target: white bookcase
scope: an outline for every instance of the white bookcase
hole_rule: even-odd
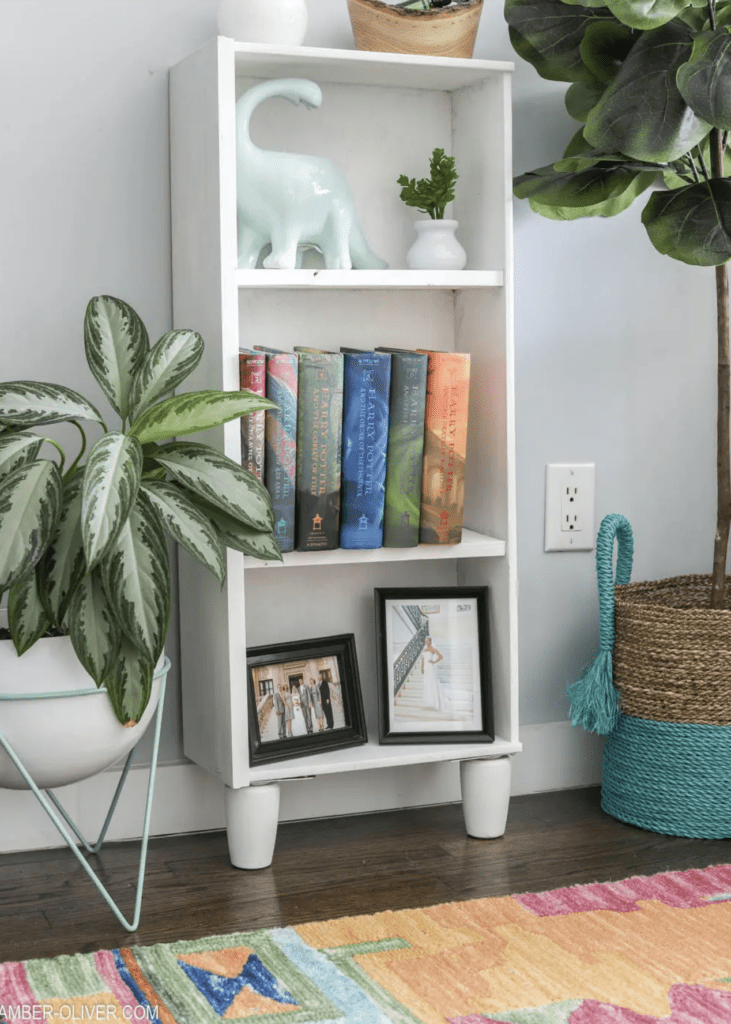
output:
[[[516,513],[515,509],[511,187],[511,63],[246,44],[218,37],[171,70],[171,149],[174,293],[174,325],[199,330],[207,349],[191,386],[235,390],[239,387],[238,348],[260,343],[288,349],[299,343],[323,348],[391,346],[469,351],[472,363],[464,537],[459,546],[286,554],[284,564],[259,562],[229,550],[225,588],[181,551],[180,586],[185,753],[225,784],[231,860],[240,867],[260,867],[270,862],[275,842],[280,780],[443,761],[461,761],[464,805],[488,812],[487,835],[503,831],[510,786],[509,756],[518,752]],[[374,587],[480,584],[489,586],[491,666],[496,737],[492,744],[378,745]],[[254,81],[279,77],[308,77],[323,87],[323,106],[312,112],[279,99],[267,101],[254,114],[251,137],[262,147],[320,154],[336,161],[348,178],[366,239],[391,268],[383,271],[238,271],[235,181],[235,101]],[[368,745],[254,767],[249,766],[246,646],[354,632],[369,735]],[[469,256],[462,272],[403,270],[417,215],[400,202],[397,175],[425,176],[431,151],[439,145],[455,155],[460,176],[452,216],[460,221],[458,235]],[[234,460],[240,460],[239,423],[233,421],[207,438]]]

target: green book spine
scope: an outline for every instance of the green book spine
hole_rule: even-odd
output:
[[[299,356],[299,380],[297,436],[297,470],[296,549],[302,551],[328,550],[339,547],[341,488],[342,425],[343,401],[343,356],[338,353],[327,353],[297,349]]]
[[[427,354],[391,351],[392,367],[383,544],[384,547],[413,547],[419,544],[420,506],[423,456],[427,363]]]

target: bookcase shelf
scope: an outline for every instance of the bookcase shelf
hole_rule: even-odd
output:
[[[497,736],[492,743],[395,745],[383,747],[372,741],[362,746],[318,754],[279,763],[256,766],[252,771],[252,784],[280,780],[310,778],[330,774],[382,768],[466,760],[476,758],[507,756],[519,752],[519,744]]]
[[[503,271],[424,271],[402,270],[364,271],[343,271],[320,269],[303,269],[291,271],[257,270],[237,271],[236,278],[239,289],[370,289],[379,290],[402,289],[410,290],[429,289],[451,290],[474,289],[502,287],[504,282]]]
[[[335,565],[443,559],[458,559],[492,557],[504,557],[507,544],[501,540],[464,529],[461,543],[453,545],[420,545],[410,548],[382,548],[367,550],[339,549],[317,552],[291,552],[283,555],[283,561],[263,561],[247,556],[244,560],[245,569],[310,567]]]
[[[301,345],[327,349],[392,347],[469,352],[472,364],[464,521],[469,524],[460,545],[286,554],[283,563],[261,563],[229,550],[224,588],[195,559],[179,551],[181,668],[185,754],[224,784],[233,863],[250,868],[268,863],[248,851],[276,838],[276,780],[477,759],[499,767],[475,801],[494,807],[509,796],[509,756],[519,751],[513,332],[513,287],[510,63],[236,43],[220,36],[182,61],[170,72],[174,327],[194,327],[207,342],[204,357],[191,378],[192,388],[239,389],[239,348],[262,344],[288,351]],[[490,669],[496,738],[494,743],[379,745],[374,588],[486,585],[490,625]],[[300,271],[237,271],[235,106],[237,97],[260,80],[280,77],[309,77],[323,88],[322,107],[308,111],[280,100],[269,101],[253,113],[251,135],[260,147],[323,155],[338,164],[349,183],[365,238],[390,269],[381,271],[335,271],[313,268],[311,254]],[[344,633],[354,633],[369,740],[365,746],[251,767],[248,742],[247,648]],[[422,176],[437,145],[454,155],[460,179],[450,217],[459,221],[458,236],[469,257],[461,272],[403,270],[418,214],[399,201],[398,175]],[[236,461],[241,457],[240,426],[234,421],[205,435],[207,440]],[[328,797],[328,813],[347,813],[347,786],[341,806]],[[377,772],[372,787],[402,788]]]

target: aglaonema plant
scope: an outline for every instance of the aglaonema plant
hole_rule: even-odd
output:
[[[565,98],[567,111],[581,126],[558,161],[515,178],[514,195],[528,199],[535,213],[558,220],[619,214],[650,189],[641,218],[653,246],[661,253],[694,266],[715,267],[718,329],[717,521],[714,549],[711,608],[724,608],[724,583],[731,519],[731,466],[729,448],[729,307],[727,263],[731,256],[731,166],[726,153],[731,121],[731,0],[506,0],[505,14],[514,48],[543,78],[570,83]]]
[[[190,330],[172,330],[151,347],[144,324],[130,305],[106,295],[90,300],[84,322],[85,352],[92,373],[122,424],[111,430],[93,404],[66,386],[28,381],[0,383],[0,595],[7,591],[9,630],[19,656],[44,635],[69,635],[78,659],[97,685],[105,687],[118,720],[127,726],[138,722],[150,698],[154,671],[166,639],[171,607],[171,573],[167,535],[185,548],[224,584],[227,546],[260,558],[282,560],[272,533],[273,517],[268,491],[253,475],[212,447],[195,441],[173,440],[273,406],[270,401],[247,392],[200,391],[171,395],[199,364],[205,347],[201,336]],[[35,432],[38,428],[67,421],[80,431],[80,452],[69,465],[61,445]],[[102,434],[88,447],[83,420]],[[38,457],[45,443],[52,445],[53,458]]]

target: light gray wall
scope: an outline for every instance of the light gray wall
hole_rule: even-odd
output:
[[[591,655],[598,636],[593,553],[542,552],[544,467],[547,462],[595,461],[597,465],[597,517],[617,510],[630,518],[636,537],[636,579],[710,569],[714,526],[715,313],[712,271],[684,267],[655,253],[639,222],[641,204],[617,218],[564,224],[541,220],[522,202],[515,209],[517,275],[516,310],[521,714],[526,725],[566,719],[565,687]],[[96,293],[111,293],[133,303],[155,339],[171,326],[167,69],[216,33],[217,0],[1,0],[0,7],[0,379],[44,378],[77,388],[94,400],[97,391],[83,358],[82,325],[85,303]],[[563,109],[563,86],[545,82],[513,53],[499,2],[486,0],[476,51],[478,57],[515,60],[514,105],[515,171],[521,172],[557,159],[576,128]],[[353,47],[345,0],[310,0],[310,45]],[[182,757],[176,660],[177,624],[173,622],[169,645],[173,657],[172,690],[162,752],[168,763]]]

